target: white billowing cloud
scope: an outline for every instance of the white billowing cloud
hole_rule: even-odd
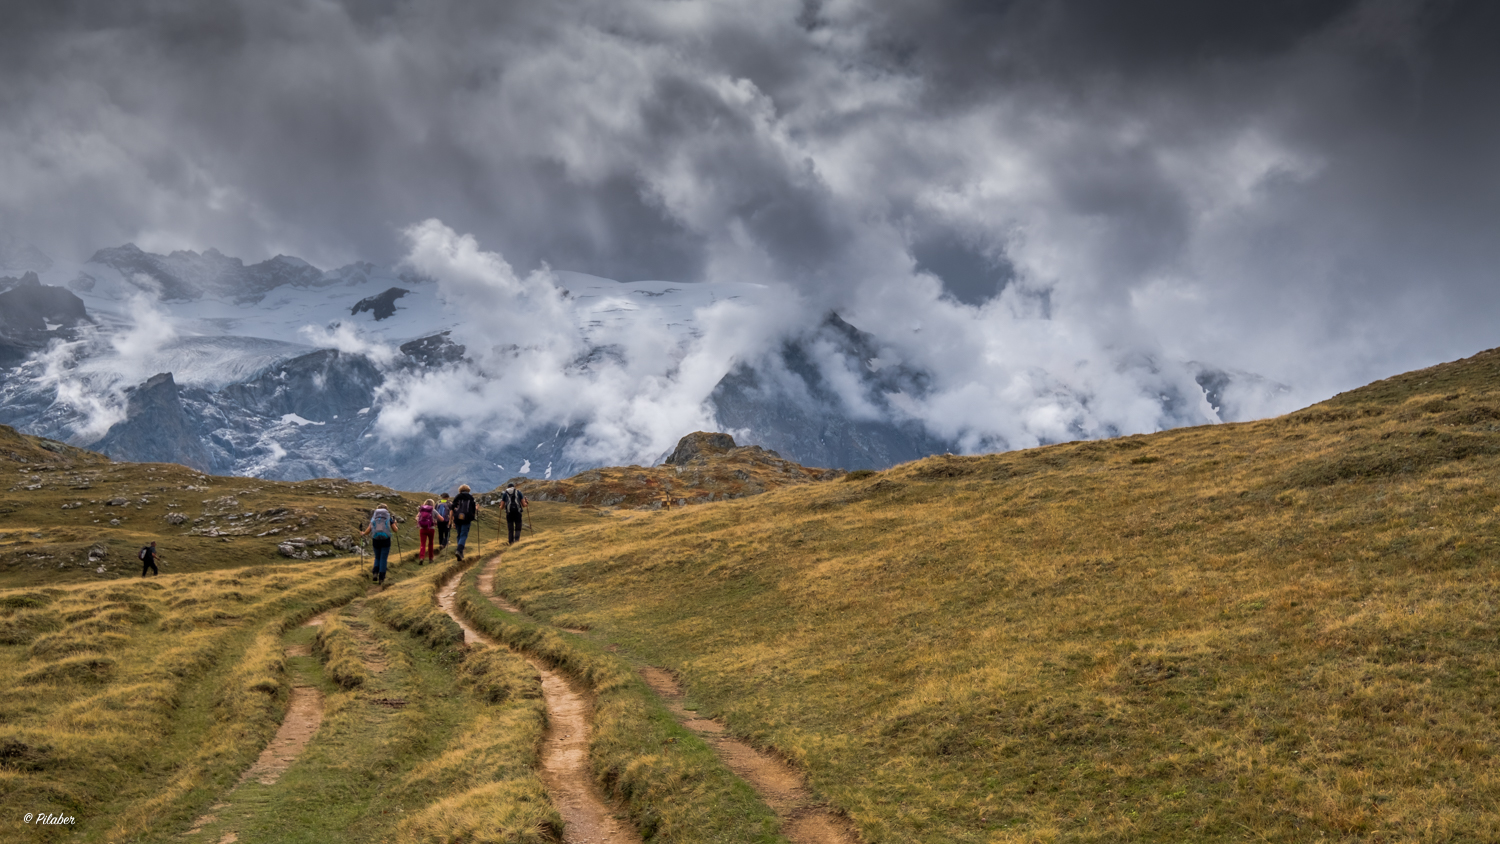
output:
[[[398,354],[397,348],[366,336],[356,325],[345,322],[340,322],[332,326],[302,326],[299,331],[309,344],[323,348],[333,348],[343,353],[364,355],[379,364],[390,364]]]
[[[111,426],[124,419],[126,406],[121,385],[113,379],[79,370],[79,365],[90,353],[90,347],[103,345],[93,329],[85,329],[85,339],[68,343],[54,342],[44,351],[32,357],[31,363],[39,368],[37,385],[55,392],[57,404],[69,410],[77,418],[72,427],[74,443],[86,444],[96,441],[106,433]]]
[[[157,373],[150,371],[163,348],[170,344],[179,334],[170,316],[158,310],[149,296],[137,294],[131,297],[127,306],[128,328],[109,337],[109,343],[115,353],[110,363],[126,381],[134,384]]]
[[[466,347],[474,365],[393,373],[381,391],[377,429],[386,439],[432,438],[443,448],[511,445],[534,426],[566,427],[579,435],[570,447],[575,460],[602,463],[652,462],[686,432],[713,427],[713,416],[704,402],[734,362],[757,354],[805,318],[795,293],[788,288],[782,309],[756,310],[731,299],[714,302],[695,313],[698,335],[681,338],[660,321],[638,319],[618,324],[592,325],[586,313],[571,304],[546,268],[521,278],[500,254],[483,250],[472,235],[460,235],[439,221],[429,220],[406,230],[412,248],[405,263],[436,282],[440,297],[463,318],[451,336]],[[594,307],[650,308],[621,297]]]
[[[452,336],[468,348],[473,365],[392,372],[379,400],[378,432],[392,442],[422,437],[443,449],[524,445],[519,438],[542,427],[571,433],[570,456],[583,464],[652,462],[689,431],[719,427],[708,399],[715,387],[738,363],[752,363],[796,401],[816,401],[775,356],[785,339],[813,331],[824,312],[792,285],[754,303],[725,298],[695,312],[692,335],[675,334],[662,323],[645,317],[602,323],[590,319],[600,311],[647,309],[651,301],[607,292],[587,310],[568,298],[545,268],[522,278],[501,255],[431,219],[408,230],[412,251],[406,263],[434,281],[446,305],[463,315]],[[1167,355],[1146,330],[1128,320],[1104,321],[1072,300],[1050,301],[1050,289],[1019,281],[980,307],[955,302],[932,275],[895,262],[871,274],[856,290],[847,317],[882,343],[874,362],[852,360],[830,339],[815,339],[803,346],[846,417],[858,421],[916,421],[933,435],[970,452],[1029,447],[1042,443],[1158,430],[1167,426],[1218,421],[1187,364]],[[924,387],[879,398],[869,394],[868,370],[898,365],[927,375]],[[1225,401],[1242,410],[1255,400],[1254,389],[1243,388]]]
[[[55,342],[31,360],[40,369],[37,384],[55,391],[57,403],[76,416],[71,425],[74,442],[87,444],[99,440],[112,425],[125,419],[127,402],[125,391],[158,373],[163,350],[178,338],[178,330],[169,317],[157,309],[146,294],[135,294],[126,303],[127,320],[124,329],[106,334],[90,326],[81,328],[81,339],[70,342]]]

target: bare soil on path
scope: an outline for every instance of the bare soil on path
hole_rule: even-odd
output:
[[[287,714],[272,740],[263,750],[255,763],[240,776],[237,786],[253,780],[265,785],[274,784],[295,761],[321,725],[324,709],[323,693],[315,687],[304,685],[294,685],[291,691],[290,702]],[[209,824],[218,820],[217,812],[229,807],[229,799],[227,795],[222,802],[215,804],[209,812],[198,818],[184,835],[189,836],[196,834]],[[305,627],[321,626],[329,614],[338,612],[341,608],[334,608],[314,616],[304,623]],[[311,655],[309,645],[296,645],[284,649],[288,658]],[[229,844],[237,839],[237,834],[229,832],[217,844]]]
[[[783,834],[795,844],[858,844],[859,839],[845,820],[817,800],[808,788],[801,773],[781,759],[727,734],[725,725],[720,721],[702,718],[684,707],[685,694],[675,677],[663,669],[647,666],[640,671],[648,685],[666,704],[668,709],[682,725],[696,733],[708,743],[731,771],[751,785],[781,821]]]
[[[540,673],[548,723],[541,756],[541,777],[552,801],[564,821],[563,844],[639,844],[641,839],[634,829],[615,815],[592,780],[588,762],[588,747],[592,717],[592,707],[587,697],[565,676],[529,655],[520,654]],[[439,587],[438,604],[464,630],[465,642],[479,642],[499,647],[498,643],[468,626],[456,609],[456,594],[463,572],[459,572]],[[494,568],[500,558],[497,554],[481,573],[480,592],[490,596]]]
[[[674,676],[662,669],[646,665],[640,672],[648,685],[663,701],[679,723],[705,740],[730,770],[750,785],[781,821],[781,832],[795,844],[859,844],[859,839],[846,820],[818,801],[807,787],[803,775],[783,760],[727,734],[726,727],[721,721],[701,718],[684,708],[685,694]],[[519,614],[521,610],[494,592],[493,580],[499,561],[498,556],[490,561],[481,572],[478,583],[480,592],[500,609]]]

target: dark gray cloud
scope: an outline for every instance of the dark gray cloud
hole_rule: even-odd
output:
[[[94,0],[90,2],[6,3],[0,35],[0,227],[64,260],[131,239],[149,248],[214,247],[253,261],[284,251],[321,263],[399,257],[406,225],[436,217],[527,271],[541,263],[621,278],[766,278],[798,284],[813,302],[865,313],[869,324],[906,325],[911,305],[881,310],[882,292],[931,273],[949,297],[976,307],[1008,290],[1096,338],[1156,337],[1161,355],[1214,360],[1306,385],[1308,398],[1389,372],[1492,346],[1500,261],[1500,5],[1479,0],[1288,0],[1241,2],[1071,0],[709,3],[372,0],[285,3]]]

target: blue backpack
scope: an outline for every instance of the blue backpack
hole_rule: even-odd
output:
[[[449,514],[449,505],[447,501],[439,501],[435,507],[435,511],[440,522],[446,522]]]
[[[389,512],[383,509],[378,509],[372,514],[370,523],[372,531],[372,537],[379,539],[389,539],[391,536],[391,524]]]

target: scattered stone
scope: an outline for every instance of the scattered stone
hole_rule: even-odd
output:
[[[183,514],[179,513],[168,513],[163,517],[166,522],[172,525],[182,525],[188,521],[187,517]]]
[[[121,523],[120,519],[117,518],[109,520],[109,524],[112,526],[119,526]]]

